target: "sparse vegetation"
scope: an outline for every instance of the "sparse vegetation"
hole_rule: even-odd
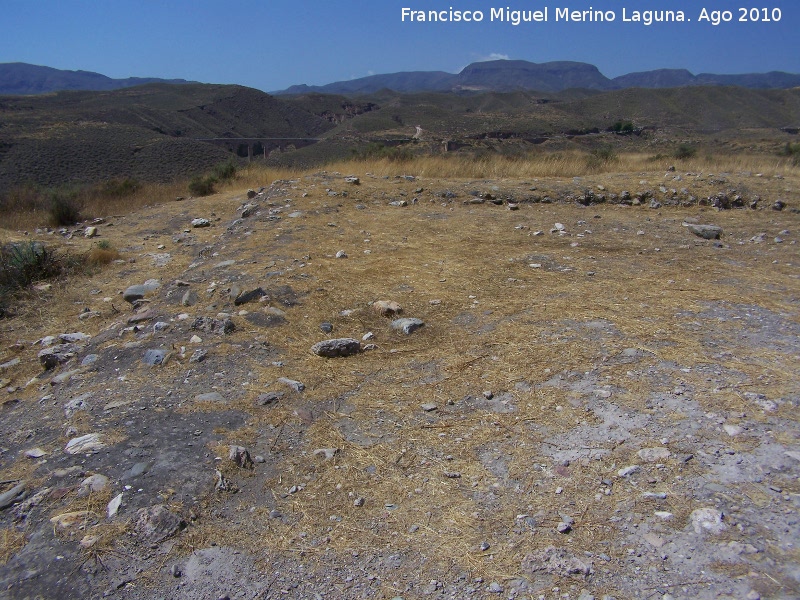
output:
[[[697,154],[697,149],[696,147],[686,143],[681,143],[678,147],[673,154],[674,158],[684,160],[692,158]]]
[[[609,145],[604,145],[591,150],[587,159],[587,165],[589,169],[594,170],[601,168],[606,165],[617,160],[618,156],[613,147]]]
[[[353,158],[360,161],[371,160],[386,160],[392,162],[407,162],[415,158],[413,153],[408,147],[392,147],[376,142],[372,142],[363,148],[355,148],[352,150]]]
[[[77,189],[57,189],[50,192],[50,206],[49,210],[50,220],[50,224],[54,226],[62,226],[73,225],[81,220],[81,205],[78,196],[79,193]]]
[[[785,146],[779,151],[779,155],[789,158],[794,166],[800,166],[800,143],[795,143],[787,142]]]
[[[634,132],[634,127],[633,123],[628,121],[626,122],[621,121],[617,121],[609,130],[615,133],[625,135],[630,134]]]
[[[56,277],[63,272],[65,265],[64,261],[40,242],[29,241],[25,242],[10,243],[0,248],[0,317],[6,316],[14,295],[34,283]]]

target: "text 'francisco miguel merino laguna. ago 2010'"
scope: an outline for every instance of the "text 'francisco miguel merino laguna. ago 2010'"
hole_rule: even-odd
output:
[[[649,26],[658,23],[680,23],[693,21],[683,10],[631,10],[624,8],[617,10],[574,10],[564,7],[543,7],[537,10],[515,10],[510,7],[491,8],[487,11],[475,10],[461,10],[451,7],[447,10],[419,10],[405,7],[400,10],[402,22],[420,23],[449,22],[471,23],[487,21],[508,23],[515,26],[525,23],[570,22],[585,22],[608,23],[619,21]],[[781,21],[782,15],[780,8],[733,8],[729,10],[710,10],[702,7],[694,20],[716,26],[734,21],[739,22],[760,22],[765,23]]]

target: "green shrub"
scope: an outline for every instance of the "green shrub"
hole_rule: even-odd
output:
[[[617,121],[611,128],[610,130],[615,133],[626,135],[634,132],[634,126],[632,122]]]
[[[614,161],[617,159],[617,154],[613,147],[609,145],[605,145],[592,149],[587,158],[587,166],[590,168],[597,168]]]
[[[216,183],[216,179],[212,176],[195,176],[190,182],[188,188],[190,193],[194,196],[207,196],[215,193],[214,184]]]
[[[787,157],[791,159],[794,165],[799,166],[800,164],[800,143],[795,143],[787,142],[785,146],[777,153],[781,156]]]
[[[81,207],[78,198],[78,192],[75,190],[55,190],[50,192],[50,203],[49,212],[51,224],[55,226],[60,226],[73,225],[81,220]]]
[[[62,272],[62,262],[40,242],[23,242],[9,244],[0,248],[0,317],[7,316],[9,304],[14,294],[33,283],[56,276]]]
[[[237,170],[237,164],[232,160],[227,161],[227,162],[216,165],[212,170],[212,176],[218,181],[222,182],[231,180],[235,177]]]
[[[691,158],[695,156],[697,152],[697,148],[691,145],[683,143],[678,146],[673,155],[677,159],[687,159]]]

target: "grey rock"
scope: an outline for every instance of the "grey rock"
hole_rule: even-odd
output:
[[[139,300],[143,299],[148,294],[154,291],[160,287],[160,282],[154,279],[150,279],[143,284],[129,286],[123,293],[123,299],[132,304]]]
[[[336,339],[324,340],[313,345],[310,351],[319,356],[331,358],[338,357],[346,357],[361,352],[361,346],[358,340],[351,338],[338,338]]]
[[[255,204],[248,203],[243,207],[240,215],[243,219],[251,216],[258,210],[259,206]]]
[[[432,403],[425,403],[420,406],[420,407],[423,411],[428,412],[436,411],[438,408],[437,404]]]
[[[46,348],[38,353],[38,357],[42,366],[46,369],[50,369],[67,362],[76,355],[78,349],[75,344],[60,344]]]
[[[695,532],[699,534],[706,532],[716,535],[721,533],[727,529],[727,526],[723,523],[724,515],[720,510],[712,507],[706,507],[694,510],[691,514],[690,519]]]
[[[229,460],[235,463],[238,467],[250,469],[254,468],[254,464],[249,452],[245,447],[235,445],[231,445],[229,449]]]
[[[197,303],[198,299],[197,293],[191,290],[187,290],[184,294],[180,303],[184,306],[193,306]]]
[[[222,319],[216,319],[208,317],[198,317],[192,324],[191,329],[222,335],[226,335],[232,333],[235,329],[235,325],[229,317]]]
[[[0,495],[0,510],[7,508],[18,502],[22,501],[27,495],[27,489],[26,491],[27,481],[22,481],[7,491]]]
[[[360,184],[360,180],[358,177],[354,176],[347,176],[343,178],[345,182],[350,183],[354,185],[358,185]]]
[[[659,462],[665,460],[671,456],[671,452],[667,448],[659,447],[652,448],[643,448],[637,452],[638,456],[644,461],[652,463]]]
[[[391,324],[392,329],[402,331],[404,334],[409,335],[424,326],[426,324],[421,319],[415,318],[403,318],[394,320]]]
[[[319,325],[320,330],[324,333],[331,333],[333,330],[333,324],[329,322],[324,322]]]
[[[194,399],[197,401],[220,402],[224,402],[223,396],[217,392],[207,392],[209,393],[204,393],[196,395]]]
[[[707,225],[684,223],[684,226],[692,233],[697,236],[707,240],[716,239],[720,239],[723,232],[721,227],[713,225]]]
[[[166,357],[166,351],[161,349],[147,349],[142,359],[142,362],[148,365],[153,366],[161,365]]]
[[[191,221],[191,226],[194,228],[201,228],[210,227],[211,223],[208,219],[202,218],[196,218]]]
[[[260,287],[257,288],[240,294],[235,297],[234,304],[237,306],[247,303],[260,300],[260,299],[268,294]]]
[[[256,404],[260,406],[264,406],[275,403],[282,398],[284,394],[281,392],[268,392],[259,395],[256,399]]]
[[[621,468],[618,472],[619,477],[627,477],[640,471],[641,467],[637,465],[631,465]]]
[[[152,463],[144,461],[146,462],[138,462],[128,469],[121,475],[120,480],[127,480],[134,479],[138,477],[147,473],[152,467]]]
[[[74,455],[79,454],[94,453],[105,447],[105,443],[102,441],[100,433],[91,433],[71,439],[65,446],[64,451],[68,454]]]
[[[297,392],[301,392],[305,389],[305,385],[301,382],[284,377],[280,377],[277,381],[289,387],[293,390]]]
[[[100,474],[95,474],[85,478],[79,485],[78,490],[78,497],[84,497],[92,493],[98,493],[107,489],[111,483],[107,476]]]
[[[87,340],[92,337],[82,332],[76,332],[74,333],[61,334],[57,337],[64,343],[76,343]]]
[[[135,535],[142,541],[152,544],[156,544],[172,536],[180,530],[184,528],[186,524],[180,517],[171,512],[163,505],[156,505],[152,507],[139,509],[133,530]]]
[[[0,370],[3,370],[11,368],[19,364],[20,364],[21,360],[18,358],[14,358],[4,363],[0,364]]]
[[[206,358],[208,353],[205,349],[200,348],[195,350],[192,355],[190,359],[190,363],[197,363],[201,362]]]

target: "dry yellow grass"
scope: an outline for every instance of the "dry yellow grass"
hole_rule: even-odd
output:
[[[418,579],[434,578],[448,567],[500,582],[517,576],[524,555],[551,545],[568,547],[580,554],[617,535],[608,515],[653,511],[640,492],[671,490],[663,507],[676,515],[663,534],[682,529],[697,503],[679,480],[701,475],[701,466],[671,461],[666,472],[651,467],[641,489],[619,484],[606,496],[600,482],[634,460],[637,447],[614,438],[602,415],[586,410],[595,389],[608,385],[618,411],[649,415],[660,428],[687,422],[691,407],[653,409],[650,401],[680,385],[705,391],[693,400],[706,412],[745,413],[742,393],[755,385],[773,398],[795,392],[798,382],[780,348],[746,343],[702,314],[717,306],[739,317],[755,306],[789,323],[798,323],[797,245],[756,245],[747,241],[757,233],[797,229],[796,214],[767,210],[712,211],[700,206],[662,208],[525,203],[518,212],[489,204],[463,205],[472,189],[525,195],[534,177],[541,188],[578,190],[601,183],[611,192],[659,187],[665,171],[632,156],[574,186],[580,156],[573,165],[556,165],[547,177],[546,166],[491,162],[467,174],[460,159],[428,158],[408,163],[342,163],[323,173],[284,173],[261,209],[280,208],[281,221],[250,220],[234,233],[226,232],[249,188],[265,186],[272,176],[252,166],[224,191],[211,197],[148,206],[118,219],[102,233],[131,263],[108,265],[99,273],[72,281],[22,318],[1,324],[4,340],[79,328],[94,336],[128,315],[111,310],[125,286],[156,275],[166,284],[192,275],[200,300],[196,308],[163,306],[164,314],[232,312],[238,331],[222,339],[203,336],[226,373],[206,384],[235,390],[235,398],[223,406],[246,415],[240,428],[217,427],[209,451],[227,461],[226,444],[243,444],[266,456],[269,466],[242,473],[227,463],[222,472],[245,490],[239,496],[210,493],[201,500],[198,519],[175,550],[184,553],[214,542],[261,552],[285,551],[312,563],[328,548],[346,557],[354,552],[424,554],[429,560]],[[738,163],[692,163],[679,170],[732,171],[725,188],[747,186],[770,198],[784,196],[794,206],[800,172],[766,162]],[[309,354],[310,345],[326,337],[318,327],[323,320],[333,323],[335,337],[360,337],[372,331],[377,349],[346,359],[327,360]],[[300,296],[297,305],[283,306],[277,299],[235,307],[223,291],[234,282],[244,289],[288,285]],[[397,300],[407,316],[424,318],[427,326],[409,337],[394,333],[369,304],[378,299]],[[160,369],[133,368],[125,376],[129,389],[146,389],[155,381],[177,381],[191,366],[178,355]],[[282,374],[305,383],[306,389],[267,408],[253,406],[259,392],[286,388],[275,383]],[[723,226],[725,249],[692,236],[680,224],[688,216]],[[287,324],[264,330],[238,312],[262,313],[269,306],[284,311]],[[171,241],[195,217],[215,215],[214,227],[193,230],[191,247]],[[280,350],[284,368],[260,362],[252,347],[260,341]],[[175,413],[214,413],[220,405],[188,399]],[[577,520],[568,542],[554,530],[563,511]],[[511,396],[509,410],[481,401],[483,390]],[[715,393],[707,379],[715,368],[723,372],[728,386]],[[151,260],[162,244],[174,255],[165,267],[156,267]],[[78,306],[99,310],[102,318],[78,323]],[[624,562],[626,546],[614,542],[603,551]],[[330,461],[312,453],[318,447],[339,449]],[[121,347],[132,338],[110,339],[100,351]],[[629,347],[644,353],[633,362],[619,359]],[[418,196],[418,203],[400,208],[387,202]],[[93,241],[75,238],[69,247],[83,252]],[[535,537],[518,515],[536,517]],[[555,222],[565,223],[569,235],[549,233]],[[341,175],[361,176],[359,187],[343,183]],[[581,428],[593,436],[584,442],[569,436]],[[715,186],[705,181],[690,184],[709,194]],[[658,445],[659,432],[635,432]],[[562,456],[574,451],[576,457],[565,472]],[[453,201],[436,194],[451,189],[460,195]],[[439,409],[427,414],[419,406],[432,401]],[[224,272],[214,266],[229,259],[237,261]],[[72,419],[79,431],[89,431],[88,423]],[[224,506],[235,518],[214,517]],[[401,174],[418,175],[416,182],[394,178]],[[269,518],[272,505],[287,518]],[[750,451],[748,443],[736,442],[737,451]],[[349,194],[329,197],[328,188]],[[739,175],[745,169],[765,177]]]

